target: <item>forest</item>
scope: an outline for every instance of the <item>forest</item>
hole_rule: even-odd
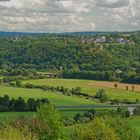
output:
[[[52,72],[58,73],[59,78],[60,77],[68,78],[89,79],[115,81],[131,83],[140,83],[140,33],[127,33],[121,34],[120,32],[115,34],[95,35],[91,36],[87,36],[61,35],[54,34],[50,35],[30,36],[24,36],[0,37],[0,75],[9,76],[21,76],[36,75],[36,72],[40,71],[43,72]],[[104,36],[105,40],[101,40]]]

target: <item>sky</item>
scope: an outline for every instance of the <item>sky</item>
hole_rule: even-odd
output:
[[[69,32],[90,31],[129,31],[140,30],[140,0],[12,0],[6,1],[0,0],[0,31],[9,31],[32,32]]]

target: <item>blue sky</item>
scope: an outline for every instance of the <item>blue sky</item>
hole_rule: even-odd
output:
[[[15,31],[36,32],[62,32],[85,31],[123,31],[140,30],[140,0],[12,0],[8,2],[0,2],[0,31]]]

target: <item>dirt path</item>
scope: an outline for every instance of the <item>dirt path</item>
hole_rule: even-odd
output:
[[[97,86],[102,87],[115,88],[114,86],[115,82],[111,82],[101,81],[95,81],[91,83],[88,83],[89,86]],[[118,87],[116,88],[121,89],[122,89],[126,90],[126,86],[128,86],[128,89],[131,90],[132,90],[132,84],[121,83],[117,83]],[[133,84],[134,88],[135,91],[140,92],[140,85]]]

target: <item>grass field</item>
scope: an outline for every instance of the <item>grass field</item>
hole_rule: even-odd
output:
[[[136,129],[140,136],[140,117],[131,117],[133,118],[129,118],[129,121],[132,126]]]
[[[6,122],[14,120],[20,117],[24,117],[23,116],[27,118],[31,118],[36,114],[33,112],[1,112],[0,115],[0,122]]]
[[[22,117],[23,116],[27,118],[30,118],[36,115],[36,112],[0,112],[0,122],[4,121],[13,120],[19,117]],[[64,117],[72,118],[78,113],[82,115],[83,113],[89,110],[92,110],[90,109],[62,109],[58,111],[60,112],[60,114]],[[111,110],[115,108],[96,108],[96,111],[100,111]]]
[[[21,96],[22,97],[25,99],[27,99],[31,97],[32,98],[38,99],[41,98],[46,98],[44,97],[48,98],[51,103],[55,105],[87,105],[96,104],[96,102],[92,100],[82,98],[78,97],[70,96],[66,96],[59,93],[55,93],[46,91],[44,91],[37,89],[30,89],[20,88],[10,87],[0,86],[0,96],[2,96],[6,94],[10,97],[13,98],[17,98]]]
[[[127,99],[131,101],[135,101],[137,97],[139,100],[140,98],[140,93],[138,92],[127,91],[122,87],[126,85],[121,84],[118,89],[114,89],[114,83],[107,82],[103,82],[88,80],[78,80],[70,79],[72,80],[66,79],[40,79],[38,80],[33,80],[23,81],[23,83],[32,83],[36,85],[43,85],[58,86],[62,86],[66,87],[70,89],[78,86],[82,88],[82,92],[84,93],[88,93],[90,95],[95,95],[97,91],[101,88],[104,88],[108,96],[113,99],[121,99],[119,100]],[[55,105],[81,105],[89,105],[98,104],[95,101],[78,97],[70,96],[66,96],[59,93],[49,92],[51,91],[45,91],[37,89],[32,89],[20,88],[12,87],[0,86],[0,96],[2,96],[6,94],[10,96],[8,97],[14,98],[23,97],[24,99],[33,98],[37,99],[38,98],[48,98],[51,103]],[[4,113],[0,113],[0,122],[5,121],[12,120],[20,116],[24,116],[28,118],[30,118],[36,114],[33,112],[12,112],[6,113],[8,112]],[[72,117],[77,113],[83,114],[86,111],[81,110],[77,111],[78,110],[74,110],[68,111],[64,110],[59,112],[66,117]],[[140,117],[134,117],[129,119],[129,121],[132,126],[136,128],[140,135]]]
[[[17,118],[22,117],[29,118],[27,119],[34,117],[32,116],[36,116],[36,113],[34,112],[4,112],[0,113],[0,122],[6,122],[17,119]],[[69,111],[63,110],[65,111],[60,111],[60,114],[64,117],[72,118],[74,116],[78,113],[82,114],[86,111],[78,110],[80,111],[74,110]]]
[[[82,92],[84,93],[88,93],[90,95],[95,95],[98,90],[98,89],[103,88],[105,89],[107,95],[112,99],[121,99],[119,100],[127,99],[131,101],[135,101],[136,99],[140,99],[140,85],[135,85],[135,90],[136,88],[137,92],[132,92],[131,90],[127,91],[125,89],[126,85],[128,85],[130,89],[131,87],[131,85],[129,84],[118,84],[118,89],[115,89],[114,87],[114,83],[112,82],[92,81],[94,80],[85,80],[67,79],[40,79],[36,80],[33,80],[23,81],[24,85],[26,83],[31,83],[37,85],[43,85],[58,86],[62,86],[66,87],[70,89],[78,86],[82,88]]]

